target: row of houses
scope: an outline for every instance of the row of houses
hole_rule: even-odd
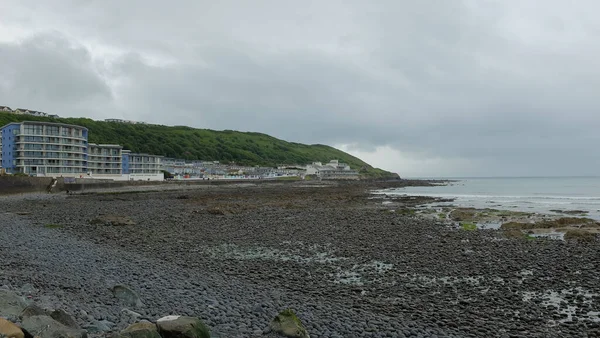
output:
[[[112,119],[107,119],[103,120],[106,122],[115,123],[119,123],[136,124],[149,124],[145,122],[121,119],[111,118]]]
[[[86,127],[59,123],[27,121],[18,123],[10,123],[0,128],[0,161],[3,171],[10,174],[23,174],[35,176],[108,178],[116,180],[162,180],[164,177],[161,171],[162,156],[133,153],[119,145],[109,144],[96,144],[88,142],[88,131]]]
[[[315,162],[306,166],[296,165],[280,166],[276,168],[272,167],[250,166],[241,166],[229,164],[222,164],[217,161],[188,161],[180,159],[164,158],[162,164],[164,170],[169,172],[177,179],[211,178],[212,179],[233,178],[237,179],[248,178],[258,178],[263,179],[287,177],[300,177],[313,176],[320,179],[351,180],[355,180],[359,179],[359,173],[355,170],[351,169],[349,165],[342,163],[337,160],[332,160],[328,163]]]
[[[20,115],[28,115],[46,117],[58,118],[59,116],[55,114],[48,114],[44,112],[32,110],[30,109],[18,108],[14,109],[14,110],[7,106],[0,106],[0,112],[7,112]]]
[[[338,179],[353,180],[359,178],[359,173],[335,159],[325,164],[316,162],[306,166],[290,165],[277,167],[243,166],[228,164],[222,164],[217,161],[187,161],[179,159],[167,158],[157,155],[134,153],[117,144],[97,144],[88,142],[88,129],[81,126],[58,123],[27,121],[18,123],[10,123],[0,128],[0,163],[3,171],[10,174],[23,174],[35,176],[91,177],[118,180],[164,180],[163,171],[167,171],[176,179],[266,179],[284,177],[304,177],[310,175],[323,179]]]

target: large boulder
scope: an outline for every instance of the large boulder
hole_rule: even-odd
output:
[[[0,318],[0,337],[13,338],[24,338],[25,336],[23,331],[18,326],[11,322],[3,318]]]
[[[64,325],[73,328],[79,329],[80,327],[72,317],[62,309],[57,309],[50,313],[50,317]]]
[[[159,319],[157,322],[158,331],[163,338],[210,338],[210,334],[208,329],[200,319],[195,317],[179,316],[167,316]]]
[[[120,333],[118,337],[121,338],[162,338],[158,332],[157,326],[153,323],[145,321],[146,322],[141,322],[135,323],[131,325],[122,331]]]
[[[128,287],[124,285],[116,285],[111,288],[111,290],[114,296],[119,299],[128,306],[133,307],[143,307],[144,305],[141,300],[137,293]]]
[[[81,329],[71,328],[60,323],[49,316],[42,315],[40,316],[32,316],[24,319],[22,323],[22,327],[34,336],[41,338],[53,338],[57,337],[66,338],[87,338],[87,332]]]
[[[272,321],[269,328],[269,336],[274,337],[306,338],[310,337],[300,320],[294,312],[290,309],[287,309],[280,312]]]
[[[15,318],[19,316],[24,309],[28,306],[28,302],[22,297],[13,292],[8,290],[4,290],[0,289],[0,316],[5,317],[11,318]]]
[[[27,306],[21,313],[19,317],[22,319],[27,318],[32,316],[43,315],[48,315],[47,311],[35,304],[30,304],[32,305]]]

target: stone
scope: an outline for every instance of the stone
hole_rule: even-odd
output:
[[[28,305],[28,304],[24,298],[19,296],[15,293],[11,291],[7,290],[0,290],[0,316],[7,317],[15,317],[19,316],[22,312]]]
[[[28,283],[26,284],[25,284],[19,289],[23,292],[29,294],[35,293],[37,291],[36,289],[32,284]]]
[[[50,314],[50,317],[62,324],[69,327],[79,329],[80,327],[72,317],[62,309],[57,309]]]
[[[137,293],[132,290],[128,287],[124,285],[116,285],[111,288],[111,290],[114,296],[119,299],[128,306],[135,307],[142,307],[145,305],[141,301]]]
[[[32,316],[41,315],[47,315],[48,313],[43,309],[37,305],[35,304],[31,304],[24,309],[18,317],[22,319],[27,318]]]
[[[137,224],[133,220],[126,216],[104,215],[91,220],[89,224],[96,225],[119,226],[128,226]]]
[[[114,325],[112,322],[104,320],[98,321],[99,320],[94,320],[91,324],[85,327],[88,332],[91,333],[101,333],[111,331],[111,330]]]
[[[280,312],[272,321],[270,325],[270,331],[280,336],[294,338],[308,338],[310,337],[302,324],[300,320],[294,312],[290,309],[287,309]]]
[[[148,322],[139,322],[131,325],[122,331],[120,333],[118,337],[121,338],[161,338],[160,333],[159,335],[157,327],[154,323]]]
[[[15,324],[3,318],[0,318],[0,337],[13,338],[24,338],[25,336],[23,331]]]
[[[22,327],[34,336],[41,338],[52,338],[56,337],[67,338],[86,338],[88,333],[84,330],[71,328],[60,323],[49,316],[42,315],[40,316],[32,316],[24,319],[22,323]]]
[[[131,324],[138,321],[142,316],[140,313],[135,312],[125,308],[121,310],[120,315],[119,317],[121,321],[126,321],[126,322]]]
[[[208,329],[200,319],[195,317],[179,316],[166,316],[158,320],[156,325],[162,338],[210,338],[210,334]]]

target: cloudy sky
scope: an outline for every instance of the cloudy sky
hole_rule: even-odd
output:
[[[252,0],[180,0],[172,2],[153,0],[1,0],[0,14],[0,105],[35,109],[66,116],[87,116],[95,119],[121,118],[173,125],[264,132],[289,141],[329,144],[353,153],[373,164],[406,176],[435,176],[597,175],[600,168],[600,101],[600,22],[596,17],[600,9],[600,1],[518,0],[376,0]]]

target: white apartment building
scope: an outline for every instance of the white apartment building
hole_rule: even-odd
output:
[[[162,169],[162,162],[163,156],[154,155],[139,153],[132,153],[128,150],[123,150],[123,167],[128,169],[123,173],[132,174],[160,174]]]
[[[92,176],[97,175],[123,175],[122,160],[122,146],[118,145],[104,144],[98,144],[90,143],[88,147],[88,168],[87,172]]]
[[[8,173],[23,173],[31,175],[48,176],[79,176],[85,174],[87,165],[87,128],[79,126],[57,123],[26,121],[18,123],[9,123],[1,128],[1,138],[2,166]]]

